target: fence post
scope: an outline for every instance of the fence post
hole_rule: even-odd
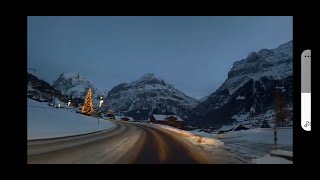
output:
[[[277,144],[277,127],[275,124],[274,129],[274,149],[277,150],[278,149]]]

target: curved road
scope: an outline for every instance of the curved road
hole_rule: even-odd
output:
[[[79,136],[41,140],[28,141],[28,164],[65,164],[72,164],[76,163],[85,164],[99,164],[103,163],[112,164],[116,163],[127,164],[135,163],[138,164],[177,164],[212,163],[242,163],[233,159],[230,161],[230,156],[223,156],[221,157],[209,155],[199,147],[186,140],[174,132],[155,128],[141,124],[124,122],[113,121],[118,125],[113,129]],[[223,154],[227,154],[225,151]]]

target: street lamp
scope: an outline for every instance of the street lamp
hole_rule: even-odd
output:
[[[103,102],[103,97],[100,97],[99,108],[101,107],[104,101]],[[98,119],[98,126],[99,124],[99,117]]]
[[[100,98],[99,109],[101,107],[104,101],[103,101],[102,97]]]

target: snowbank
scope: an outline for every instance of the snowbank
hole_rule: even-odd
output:
[[[88,133],[103,130],[114,128],[116,125],[109,121],[100,119],[98,125],[98,119],[93,117],[86,116],[81,114],[75,113],[74,110],[62,108],[56,109],[58,108],[49,107],[46,103],[42,103],[29,99],[28,100],[28,106],[27,110],[28,114],[27,117],[28,125],[28,140],[37,139],[53,138],[58,137],[68,136]]]
[[[266,156],[258,158],[252,160],[252,163],[257,164],[293,164],[293,162],[286,159],[277,157],[273,157],[269,155],[266,155]]]
[[[282,156],[293,157],[293,152],[292,151],[278,150],[280,149],[271,151],[271,154],[278,155]]]
[[[219,146],[224,145],[224,143],[216,139],[205,137],[200,136],[192,133],[193,132],[186,131],[169,126],[163,125],[159,125],[159,127],[175,132],[185,137],[190,141],[193,143],[201,145]]]
[[[212,134],[202,131],[200,133],[198,128],[197,130],[189,131],[193,134],[199,136],[211,138],[216,138],[217,136],[217,134]]]

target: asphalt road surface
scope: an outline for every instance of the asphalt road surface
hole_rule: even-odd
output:
[[[200,147],[188,141],[176,133],[168,130],[160,129],[136,123],[120,122],[113,122],[118,125],[113,129],[84,135],[70,137],[41,140],[34,140],[28,141],[28,164],[198,164],[219,163],[217,164],[236,163],[244,163],[229,155],[228,152],[221,149],[214,154],[209,154]]]

